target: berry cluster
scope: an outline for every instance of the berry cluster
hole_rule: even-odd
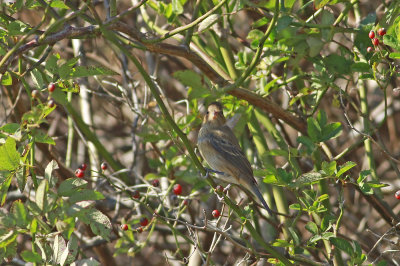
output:
[[[75,172],[75,176],[79,178],[83,178],[84,177],[84,173],[87,168],[87,164],[86,163],[82,163],[84,164],[81,164]]]
[[[142,217],[140,220],[140,226],[136,228],[137,232],[139,233],[143,232],[143,227],[146,227],[149,223],[148,219],[146,218],[148,217]],[[128,224],[124,224],[126,223],[123,224],[122,223],[120,227],[122,231],[127,231],[129,228]]]
[[[56,89],[56,85],[54,83],[50,83],[47,88],[49,92],[49,96],[48,98],[47,105],[49,108],[53,108],[55,105],[55,101],[50,96],[55,90]],[[34,90],[31,92],[31,96],[33,99],[37,99],[39,96],[40,91],[38,90]]]
[[[386,29],[385,28],[381,28],[377,30],[377,34],[376,36],[375,31],[371,30],[368,35],[372,42],[372,44],[376,47],[380,45],[378,44],[382,44],[383,46],[383,41],[379,41],[381,40],[379,38],[383,37],[386,33]],[[370,46],[367,48],[367,52],[373,52],[374,48]]]
[[[83,178],[84,176],[85,170],[87,169],[87,165],[88,164],[84,163],[82,164],[78,167],[79,168],[75,170],[75,176],[79,178]],[[108,167],[107,163],[103,162],[101,165],[101,168],[104,172]]]

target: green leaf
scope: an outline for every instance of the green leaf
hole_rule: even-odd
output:
[[[45,85],[43,77],[41,73],[38,69],[37,70],[36,68],[31,71],[31,75],[32,79],[36,85],[36,87],[40,89],[45,87]]]
[[[318,123],[313,117],[309,117],[307,120],[307,132],[312,141],[315,143],[319,142],[320,137],[321,133],[321,129]]]
[[[323,7],[329,3],[329,0],[314,0],[314,5],[315,9],[319,9]]]
[[[65,241],[63,237],[59,235],[56,235],[54,239],[53,246],[53,257],[54,263],[55,261],[57,265],[60,264],[62,254],[63,254],[66,249],[66,245]]]
[[[314,235],[318,234],[318,227],[314,222],[310,221],[306,224],[305,228]]]
[[[68,9],[70,8],[66,5],[65,5],[63,1],[59,0],[55,0],[51,1],[51,2],[50,6],[54,8],[67,9]]]
[[[20,155],[17,150],[16,147],[16,142],[13,138],[9,137],[8,137],[3,145],[0,145],[0,171],[4,170],[8,171],[12,171],[19,167],[20,161]]]
[[[13,175],[11,174],[9,174],[5,179],[1,185],[0,188],[0,194],[1,204],[0,203],[1,207],[5,202],[8,190],[10,186],[12,179]]]
[[[13,134],[17,132],[20,128],[20,124],[16,123],[10,123],[5,125],[1,127],[0,128],[0,132],[4,132],[9,134]]]
[[[43,211],[47,205],[47,199],[48,185],[48,181],[47,179],[43,179],[39,185],[35,196],[36,203],[40,210]]]
[[[73,69],[75,65],[79,60],[79,57],[74,57],[76,58],[73,58],[68,61],[60,66],[58,70],[58,73],[61,79],[67,79],[71,77],[74,70]]]
[[[23,203],[19,200],[15,201],[14,201],[11,208],[11,213],[12,211],[14,218],[15,216],[16,225],[21,228],[26,228],[29,223],[28,217],[28,213]]]
[[[72,78],[87,77],[91,76],[104,75],[119,75],[119,74],[103,66],[78,66],[71,70],[70,77]]]
[[[12,78],[10,73],[9,72],[5,72],[1,78],[1,84],[5,86],[9,86],[12,85]]]
[[[56,144],[52,137],[49,136],[45,133],[40,130],[36,129],[34,129],[31,131],[31,135],[34,137],[35,141],[36,142],[43,143],[47,144],[54,145]]]
[[[247,36],[247,39],[251,41],[251,48],[256,49],[258,47],[259,41],[263,36],[264,34],[263,32],[257,29],[254,29],[250,31]],[[245,54],[242,55],[246,55],[246,52]]]
[[[399,42],[396,38],[396,37],[389,34],[387,34],[383,36],[383,40],[384,44],[389,46],[393,48],[398,51],[400,50],[400,46]]]
[[[183,71],[177,71],[174,73],[174,77],[180,81],[180,82],[186,86],[190,87],[188,94],[189,98],[192,99],[204,98],[210,95],[210,91],[203,86],[202,77],[198,74],[193,71],[189,70],[185,70]]]
[[[261,17],[263,18],[259,19],[252,24],[252,28],[258,28],[265,25],[269,22],[269,19],[266,17]]]
[[[361,183],[365,181],[367,177],[371,174],[371,171],[369,170],[365,170],[361,171],[357,180],[357,183]]]
[[[301,143],[306,147],[307,151],[308,154],[312,154],[315,149],[316,149],[316,145],[314,143],[309,137],[305,136],[301,136],[297,138],[297,142],[300,143]]]
[[[321,235],[322,237],[323,238],[321,239],[328,240],[336,235],[332,232],[325,232]]]
[[[52,74],[54,74],[58,73],[58,69],[57,62],[60,58],[61,57],[57,54],[58,55],[52,55],[46,60],[45,69],[48,71]]]
[[[317,120],[319,125],[321,129],[324,128],[327,123],[327,116],[325,111],[321,109],[317,114]]]
[[[54,170],[59,169],[57,162],[54,160],[53,160],[46,166],[45,173],[45,178],[49,181],[49,185],[51,188],[55,186],[57,182],[57,177],[55,177],[52,173]]]
[[[183,7],[181,3],[180,4],[180,0],[172,0],[172,10],[175,14],[179,15],[183,13]]]
[[[21,252],[21,256],[24,261],[29,262],[38,263],[42,261],[42,257],[41,255],[37,253],[32,251],[25,250]]]
[[[318,172],[310,172],[308,173],[303,174],[294,182],[289,184],[290,187],[295,188],[315,183],[323,179],[325,179],[329,177],[325,176]]]
[[[18,187],[21,192],[21,194],[24,190],[26,185],[27,175],[25,173],[26,167],[20,167],[16,172],[16,176]]]
[[[392,53],[390,53],[389,56],[389,58],[396,59],[400,59],[400,53],[396,52]]]
[[[389,186],[389,184],[379,183],[381,182],[375,181],[368,181],[367,183],[369,187],[374,188],[378,188],[385,187]]]
[[[73,262],[74,261],[79,249],[78,248],[78,240],[74,233],[72,234],[70,238],[68,244],[67,242],[67,247],[64,251],[61,257],[60,262],[61,265],[69,264]]]
[[[328,177],[318,172],[310,172],[308,173],[303,174],[294,182],[289,184],[290,187],[294,188],[301,187],[301,186],[313,184],[323,179],[329,178]]]
[[[109,240],[109,238],[111,231],[111,223],[108,217],[96,209],[90,209],[88,213],[87,212],[87,216],[90,222],[90,226],[92,231],[94,234],[102,236],[104,239]]]
[[[57,191],[60,196],[64,196],[67,197],[71,196],[77,191],[81,189],[86,187],[87,183],[85,180],[78,178],[69,178],[61,183]]]
[[[0,247],[1,249],[13,244],[17,236],[19,235],[18,232],[14,231],[15,230],[12,230],[8,231],[0,232]]]
[[[329,240],[335,247],[345,252],[349,255],[351,256],[355,253],[354,252],[352,245],[346,240],[341,238],[334,237],[331,237]]]
[[[293,240],[296,245],[300,245],[300,241],[301,242],[299,237],[296,231],[293,227],[288,227],[288,229]]]
[[[315,235],[313,236],[309,239],[310,244],[311,243],[313,243],[318,241],[322,239],[322,236],[320,235]]]
[[[323,59],[324,62],[327,68],[330,73],[347,74],[349,74],[350,70],[350,67],[352,62],[348,60],[344,57],[340,55],[336,54],[331,54]]]
[[[321,16],[322,14],[321,24],[330,26],[334,24],[335,19],[334,15],[332,13],[325,9],[324,11],[323,9]],[[326,41],[331,41],[332,38],[334,33],[332,29],[328,28],[329,29],[322,29],[321,32],[322,38]]]
[[[322,231],[326,231],[330,229],[335,222],[336,221],[336,217],[335,217],[331,215],[328,214],[324,216],[321,222],[321,224],[320,226]]]
[[[351,65],[351,71],[354,72],[370,72],[371,70],[371,68],[369,64],[364,62],[356,62]]]
[[[288,241],[281,239],[276,239],[274,243],[273,242],[272,246],[279,247],[293,247],[293,244],[288,242]]]
[[[36,234],[37,232],[38,226],[38,222],[36,218],[33,218],[30,224],[30,231],[32,235]]]
[[[17,20],[16,20],[14,21],[13,21],[7,25],[8,32],[9,36],[14,36],[21,35],[28,31],[29,29],[29,28],[26,24],[21,21]]]
[[[335,174],[336,168],[336,161],[332,161],[330,162],[329,163],[324,161],[323,163],[322,161],[322,169],[325,173],[325,174],[329,176],[333,176]]]
[[[340,136],[340,135],[342,131],[342,127],[340,122],[335,122],[337,123],[333,123],[329,124],[323,128],[321,135],[322,135],[320,141],[323,142],[337,137]]]
[[[276,29],[277,30],[279,31],[284,29],[288,27],[293,20],[293,18],[289,16],[285,15],[281,17],[280,17],[277,22]]]
[[[312,37],[308,37],[306,40],[307,43],[310,49],[309,50],[309,55],[310,57],[314,57],[320,54],[321,51],[325,43],[320,39],[322,38]]]
[[[102,192],[92,190],[84,189],[83,189],[72,194],[69,200],[69,201],[71,204],[82,201],[93,200],[99,200],[104,199],[104,196],[100,193]]]
[[[339,171],[337,172],[336,177],[339,177],[346,172],[358,164],[355,163],[350,161],[347,161],[347,162],[339,167]]]

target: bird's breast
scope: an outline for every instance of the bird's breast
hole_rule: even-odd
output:
[[[213,147],[211,143],[211,139],[209,139],[213,136],[199,136],[198,141],[198,147],[200,152],[202,156],[213,170],[222,171],[222,172],[226,171],[225,166],[224,159]]]

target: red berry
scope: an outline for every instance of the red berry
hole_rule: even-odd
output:
[[[39,94],[39,91],[37,90],[33,90],[31,93],[31,97],[33,98],[37,98]]]
[[[134,193],[132,194],[133,198],[137,199],[140,198],[140,192],[136,190],[132,192]]]
[[[50,108],[53,108],[55,105],[55,101],[52,99],[51,99],[47,102],[47,106]]]
[[[368,54],[369,53],[373,52],[374,48],[373,50],[373,47],[369,46],[367,49]]]
[[[142,217],[144,218],[141,218],[140,223],[140,225],[144,227],[148,225],[148,219],[146,217]]]
[[[396,190],[395,197],[398,199],[400,199],[400,190],[398,190],[397,192]]]
[[[83,170],[78,168],[79,169],[76,169],[75,173],[76,177],[81,178],[85,177],[84,176],[84,171]]]
[[[88,164],[85,163],[81,164],[82,165],[78,168],[84,171],[87,169],[87,165]]]
[[[379,39],[375,38],[372,40],[373,45],[378,46],[379,44]]]
[[[108,166],[106,162],[104,162],[101,164],[101,168],[104,172],[108,167]]]
[[[380,28],[381,29],[378,29],[377,33],[379,34],[377,35],[384,36],[386,33],[386,29],[384,28]]]
[[[175,195],[180,195],[182,192],[182,188],[180,184],[175,184],[173,188],[173,191]]]
[[[370,39],[376,38],[375,37],[375,32],[371,30],[369,33],[369,35],[368,35]]]
[[[128,230],[128,225],[126,224],[122,224],[121,226],[121,230],[125,231]]]
[[[55,89],[56,88],[54,83],[50,83],[48,86],[48,88],[49,92],[53,92]]]
[[[218,193],[222,193],[224,189],[224,187],[220,185],[219,184],[216,188],[216,192]]]
[[[217,210],[213,210],[212,215],[214,218],[218,218],[220,216],[220,212]]]
[[[184,199],[183,204],[186,206],[188,206],[190,202],[190,200],[188,199]]]
[[[160,184],[158,179],[154,179],[153,181],[152,179],[152,184],[154,187],[158,187],[159,185]]]
[[[137,230],[138,233],[142,233],[143,232],[143,228],[142,227],[138,227]]]

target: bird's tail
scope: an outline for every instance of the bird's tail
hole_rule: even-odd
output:
[[[273,215],[272,210],[271,210],[266,202],[263,197],[257,186],[257,185],[253,184],[255,185],[251,185],[252,192],[254,193],[261,202],[264,207],[268,212],[271,216]]]

